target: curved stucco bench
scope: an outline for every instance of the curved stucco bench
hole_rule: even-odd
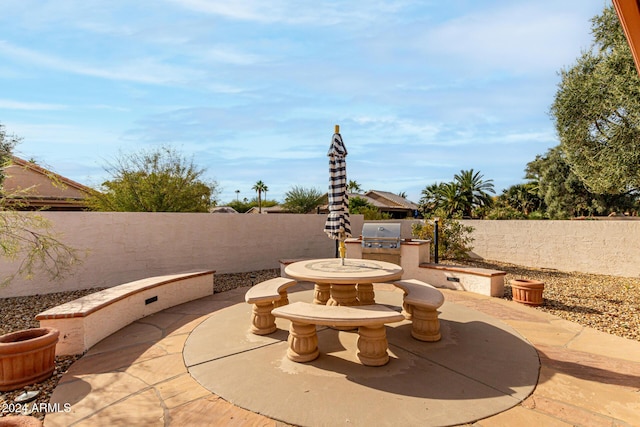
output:
[[[214,290],[214,271],[208,270],[180,274],[168,275],[147,278],[108,288],[60,305],[39,313],[36,317],[42,327],[54,327],[60,331],[60,338],[56,348],[56,355],[72,355],[81,354],[100,341],[132,322],[170,307],[213,294]]]
[[[437,341],[441,339],[440,327],[437,310],[444,302],[444,296],[439,290],[432,286],[416,279],[407,279],[393,282],[393,284],[404,291],[403,309],[403,313],[407,319],[412,321],[412,329],[411,334],[417,340],[430,342]]]
[[[385,324],[403,321],[405,317],[391,308],[381,305],[345,306],[333,306],[321,305],[303,302],[297,302],[274,309],[272,313],[275,317],[287,319],[291,322],[288,340],[289,346],[286,356],[291,360],[297,362],[306,362],[314,360],[319,356],[318,341],[316,330],[316,325],[336,327],[358,327],[358,352],[357,356],[363,365],[372,366],[382,366],[389,361]]]
[[[275,318],[272,314],[272,309],[289,303],[287,289],[297,283],[297,281],[289,278],[277,277],[259,283],[250,288],[245,295],[245,301],[250,304],[253,304],[250,331],[257,335],[268,335],[276,330]]]
[[[430,263],[421,263],[414,277],[424,280],[437,288],[441,288],[461,290],[478,293],[484,295],[496,297],[504,297],[504,284],[506,275],[506,271],[497,270],[467,266],[438,264]]]

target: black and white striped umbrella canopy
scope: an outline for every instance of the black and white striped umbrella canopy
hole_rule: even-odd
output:
[[[336,131],[333,136],[331,146],[328,152],[329,162],[329,172],[330,176],[328,198],[329,215],[325,224],[324,231],[331,239],[344,241],[345,238],[351,236],[350,222],[348,208],[347,182],[346,167],[346,159],[347,152],[337,126]]]

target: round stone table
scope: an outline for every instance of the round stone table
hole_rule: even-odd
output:
[[[314,296],[314,303],[330,305],[367,305],[376,303],[373,287],[373,283],[392,281],[400,279],[404,270],[396,264],[376,260],[344,258],[344,265],[340,258],[327,258],[299,261],[289,265],[284,269],[287,275],[296,279],[315,283]]]

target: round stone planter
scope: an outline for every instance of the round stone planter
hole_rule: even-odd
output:
[[[34,417],[30,416],[23,416],[10,416],[4,417],[0,419],[0,427],[40,427],[44,424],[40,420]]]
[[[514,279],[509,282],[512,289],[513,300],[520,303],[535,306],[539,306],[543,304],[543,297],[544,283],[536,280],[522,279]]]
[[[0,391],[8,391],[18,389],[24,386],[42,381],[51,376],[55,367],[55,349],[59,336],[59,331],[54,328],[45,327],[22,330],[0,336]]]

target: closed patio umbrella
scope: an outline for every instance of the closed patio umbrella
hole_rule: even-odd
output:
[[[346,170],[346,159],[347,152],[340,134],[338,125],[336,125],[330,148],[328,152],[329,162],[329,181],[328,202],[329,212],[327,220],[325,224],[324,230],[330,238],[340,242],[340,255],[343,265],[346,251],[344,241],[347,237],[351,236],[351,232],[348,208],[347,181]]]

